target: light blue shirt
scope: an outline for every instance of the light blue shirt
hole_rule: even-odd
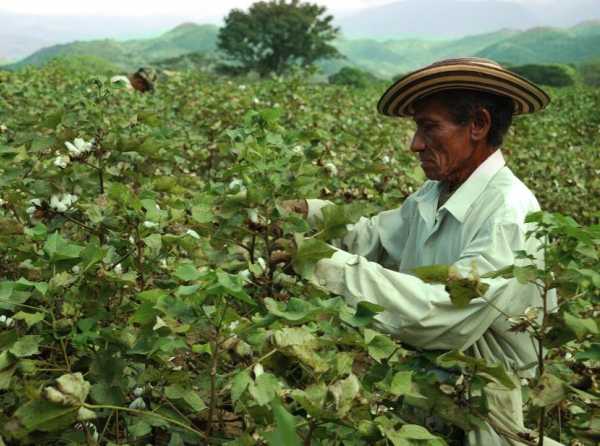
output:
[[[319,285],[337,294],[343,295],[351,305],[365,300],[381,305],[386,310],[377,317],[381,327],[405,343],[424,349],[453,349],[464,350],[491,363],[502,363],[507,370],[516,372],[520,376],[532,376],[536,359],[536,347],[528,334],[509,332],[511,325],[507,318],[521,315],[527,307],[540,307],[542,302],[537,287],[531,284],[521,284],[514,279],[482,279],[490,286],[484,297],[472,300],[465,308],[453,306],[443,285],[426,283],[410,273],[416,267],[437,264],[452,264],[465,277],[475,270],[481,275],[517,263],[516,251],[526,251],[535,256],[538,266],[543,266],[543,257],[536,238],[526,239],[526,233],[533,228],[524,221],[527,214],[541,210],[535,196],[507,167],[501,151],[497,150],[485,160],[438,210],[437,205],[441,187],[441,182],[428,181],[405,201],[400,208],[383,212],[371,218],[361,218],[350,230],[333,256],[317,263],[315,278]],[[505,415],[522,426],[522,410],[513,391],[508,399],[511,407]],[[331,203],[323,200],[308,200],[309,220],[319,218],[320,209]],[[486,436],[486,444],[504,444]],[[556,305],[554,292],[551,296],[550,308]]]

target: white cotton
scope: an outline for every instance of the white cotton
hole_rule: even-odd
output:
[[[51,208],[58,212],[64,212],[68,210],[79,198],[75,195],[67,193],[68,194],[60,194],[51,196],[50,203]]]
[[[144,221],[143,224],[144,227],[149,228],[155,228],[159,226],[159,223],[154,222],[150,221]]]
[[[62,168],[66,168],[67,166],[70,162],[70,158],[68,156],[64,156],[62,155],[55,158],[55,159],[53,163],[56,166]]]
[[[255,378],[257,378],[264,373],[264,369],[262,365],[259,363],[257,363],[254,367],[253,371],[254,371]]]
[[[145,388],[137,386],[133,391],[134,396],[139,397],[141,397],[142,396],[144,392],[144,389]]]
[[[93,140],[88,142],[81,138],[76,138],[72,143],[67,141],[65,145],[68,150],[70,155],[77,157],[87,152],[91,151],[93,144]]]
[[[130,403],[128,407],[131,409],[135,409],[142,410],[146,408],[146,404],[142,397],[138,397]]]
[[[337,176],[338,172],[338,170],[334,163],[329,162],[324,165],[325,170],[332,176]]]
[[[122,266],[120,263],[115,266],[114,271],[117,274],[122,274],[123,270]]]
[[[382,163],[387,164],[389,164],[391,160],[391,158],[389,156],[385,155],[382,158]]]
[[[186,231],[186,235],[188,235],[196,239],[200,239],[200,237],[198,233],[195,230],[189,229]]]

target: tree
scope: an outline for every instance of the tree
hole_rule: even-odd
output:
[[[323,16],[327,8],[314,4],[302,3],[298,0],[292,0],[289,4],[284,0],[266,2],[262,1],[253,4],[247,12],[234,8],[225,19],[225,25],[220,29],[217,46],[234,65],[228,65],[231,71],[240,71],[255,70],[260,76],[265,76],[272,72],[282,73],[294,65],[307,66],[322,58],[340,57],[339,51],[329,43],[337,36],[339,29],[332,26],[333,15]]]

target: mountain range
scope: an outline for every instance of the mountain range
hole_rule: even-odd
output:
[[[576,63],[595,58],[600,58],[600,21],[588,21],[567,29],[544,27],[520,31],[505,29],[499,31],[454,39],[393,39],[387,40],[338,38],[334,44],[345,58],[325,61],[320,64],[326,75],[334,72],[346,64],[367,70],[380,77],[387,78],[414,69],[442,58],[469,56],[486,57],[507,64],[546,63]],[[130,71],[146,65],[167,66],[181,64],[181,57],[189,59],[189,55],[204,55],[195,59],[203,63],[218,57],[215,53],[218,30],[217,25],[203,25],[184,23],[156,38],[121,41],[106,39],[56,45],[38,51],[10,67],[17,68],[27,65],[40,65],[57,56],[92,56],[111,62],[117,69]]]
[[[346,39],[364,38],[380,40],[414,38],[440,39],[459,38],[476,34],[488,34],[501,29],[525,30],[535,27],[545,26],[568,28],[587,20],[600,19],[600,0],[395,0],[391,0],[382,6],[367,5],[359,11],[352,13],[338,9],[329,10],[335,17],[334,21]],[[199,4],[197,16],[173,15],[126,16],[112,15],[26,15],[0,10],[0,60],[19,60],[44,47],[78,41],[106,38],[118,40],[156,37],[184,22],[210,23],[218,26],[222,24],[222,17],[205,17]]]
[[[600,0],[544,0],[521,2],[506,0],[489,0],[485,1],[463,0],[403,0],[368,9],[339,19],[338,23],[345,35],[351,37],[392,38],[400,36],[417,36],[460,37],[477,34],[488,33],[505,28],[521,30],[542,26],[563,27],[571,27],[583,21],[600,19]]]

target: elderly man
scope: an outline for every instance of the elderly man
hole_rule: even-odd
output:
[[[419,158],[428,180],[397,209],[383,212],[370,219],[363,218],[354,225],[332,257],[318,262],[315,273],[316,282],[331,291],[343,295],[352,305],[365,299],[386,308],[377,321],[402,342],[424,349],[458,349],[493,363],[500,363],[514,375],[515,390],[489,384],[485,390],[490,409],[488,425],[467,434],[467,444],[474,446],[519,445],[517,432],[525,432],[519,378],[531,376],[536,359],[536,348],[527,334],[510,332],[506,314],[517,317],[528,307],[537,307],[542,304],[536,287],[501,278],[486,280],[490,287],[484,297],[475,299],[463,308],[454,307],[443,286],[427,284],[410,273],[416,267],[437,264],[451,264],[466,277],[474,268],[480,275],[516,263],[516,251],[527,251],[543,262],[535,240],[525,238],[529,227],[525,222],[526,214],[541,210],[534,195],[507,167],[500,147],[514,115],[537,112],[549,103],[549,96],[536,86],[490,60],[471,58],[442,61],[409,74],[395,82],[380,99],[377,110],[386,116],[410,117],[416,122],[416,130],[410,148]],[[307,200],[305,210],[310,220],[317,217],[321,208],[330,203],[322,200]],[[544,445],[560,444],[547,438]]]

